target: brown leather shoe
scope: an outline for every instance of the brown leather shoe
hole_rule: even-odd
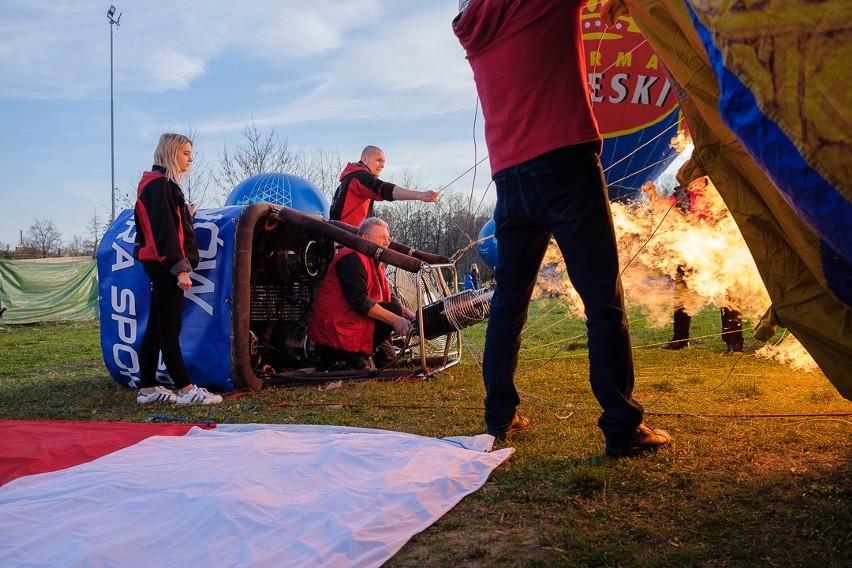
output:
[[[488,434],[493,435],[497,441],[506,441],[511,439],[515,433],[528,429],[531,425],[531,421],[527,418],[516,412],[510,424],[504,429],[495,430],[495,429],[488,428]]]
[[[656,450],[670,443],[671,438],[668,432],[664,430],[655,428],[646,422],[642,421],[632,436],[620,442],[607,443],[605,451],[608,456],[615,457],[630,457],[637,456],[643,453]]]

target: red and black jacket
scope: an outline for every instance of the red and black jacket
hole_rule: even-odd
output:
[[[152,170],[144,173],[138,187],[135,209],[136,243],[133,256],[141,261],[153,261],[161,263],[175,276],[181,272],[190,272],[198,265],[199,257],[191,216],[182,191],[178,184],[166,178],[164,168],[154,165]]]
[[[375,320],[366,314],[367,307],[376,303],[389,301],[391,296],[383,265],[351,249],[344,247],[336,255],[329,266],[320,287],[307,332],[308,337],[317,343],[345,351],[371,354]],[[340,260],[354,254],[360,260],[365,272],[364,286],[369,301],[354,306],[348,299],[338,275],[337,266]]]
[[[329,219],[345,222],[356,227],[365,219],[373,216],[373,205],[375,201],[393,201],[393,191],[395,184],[382,181],[376,176],[361,162],[349,163],[340,175],[340,183],[334,195],[330,209]]]

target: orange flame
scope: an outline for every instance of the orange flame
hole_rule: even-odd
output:
[[[673,283],[679,266],[684,267],[687,292],[685,310],[694,314],[709,304],[739,310],[746,319],[756,323],[769,307],[771,302],[749,251],[736,224],[712,183],[708,179],[700,214],[685,214],[663,198],[653,204],[640,192],[632,204],[612,203],[612,209],[627,304],[641,309],[652,326],[671,326],[673,309]],[[570,313],[583,318],[583,303],[567,276],[563,259],[556,243],[552,241],[542,263],[535,295],[565,295]],[[772,358],[801,370],[812,370],[817,368],[809,353],[790,335],[781,345],[767,345],[756,352],[758,356]],[[672,187],[660,193],[671,193]]]

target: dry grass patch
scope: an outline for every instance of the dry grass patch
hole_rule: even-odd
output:
[[[582,321],[565,317],[553,299],[534,303],[521,363],[517,379],[524,413],[533,419],[533,428],[511,442],[517,453],[494,473],[481,490],[467,497],[439,521],[414,538],[386,565],[391,567],[714,566],[793,566],[846,567],[852,544],[852,403],[842,398],[821,373],[805,373],[747,354],[739,359],[724,355],[718,337],[694,341],[690,351],[666,352],[649,346],[667,341],[670,331],[645,327],[640,316],[633,319],[636,396],[646,407],[651,422],[672,432],[673,446],[639,459],[612,460],[603,455],[603,438],[596,425],[599,410],[588,384]],[[334,389],[314,385],[249,393],[233,393],[216,408],[140,408],[132,393],[108,378],[101,359],[97,322],[34,326],[0,326],[0,414],[1,418],[124,421],[187,421],[328,424],[388,429],[435,437],[481,434],[483,390],[479,365],[484,325],[466,329],[465,361],[428,381],[400,383],[350,382]],[[718,311],[709,308],[693,320],[705,329],[718,328]]]

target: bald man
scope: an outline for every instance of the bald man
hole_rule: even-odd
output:
[[[365,146],[359,162],[347,164],[340,176],[340,183],[333,198],[330,210],[330,219],[344,222],[357,227],[368,217],[373,217],[374,201],[414,200],[437,203],[439,196],[436,191],[413,191],[378,178],[385,165],[385,157],[383,151],[375,146]]]

